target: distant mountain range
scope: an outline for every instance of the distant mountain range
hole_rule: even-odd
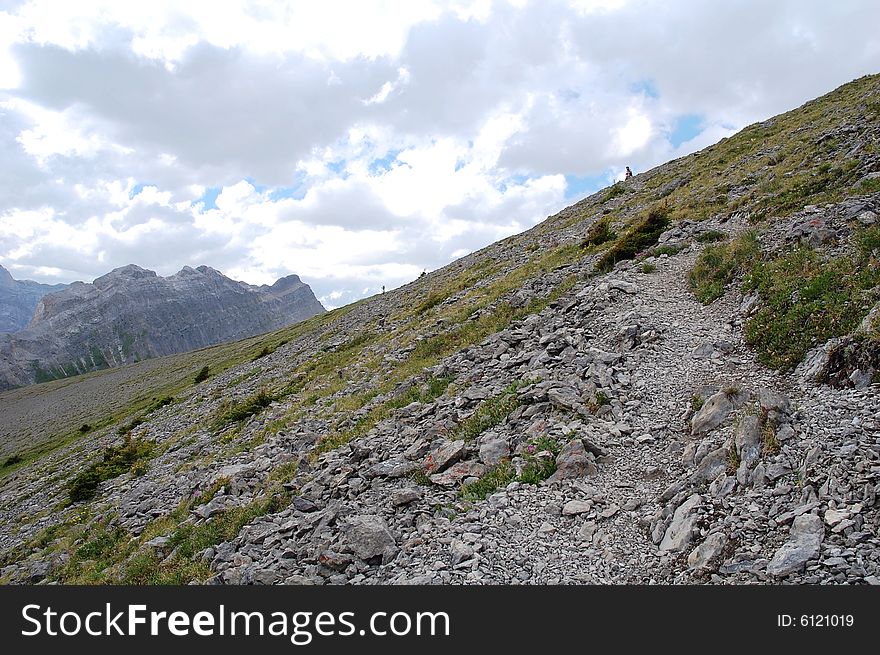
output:
[[[160,356],[187,351],[258,334],[300,321],[326,311],[309,288],[295,274],[282,278],[272,285],[253,286],[229,278],[209,267],[184,268],[176,274],[165,278],[133,264],[114,270],[90,283],[76,282],[60,288],[13,280],[4,268],[0,274],[0,316],[9,318],[4,325],[25,327],[11,334],[0,334],[0,390],[32,383],[52,380]],[[27,321],[22,319],[31,301],[34,305]]]
[[[62,284],[50,285],[42,284],[29,280],[15,280],[4,267],[0,265],[0,333],[16,332],[25,328],[28,324],[40,299],[47,294],[63,290],[67,285]]]

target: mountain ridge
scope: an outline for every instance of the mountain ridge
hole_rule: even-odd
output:
[[[282,287],[256,286],[232,280],[210,267],[185,268],[173,275],[162,278],[153,271],[131,264],[115,269],[89,283],[74,282],[58,292],[47,294],[39,299],[26,329],[0,337],[0,389],[69,376],[149,358],[192,350],[269,331],[325,311],[309,288],[295,275],[281,279]]]

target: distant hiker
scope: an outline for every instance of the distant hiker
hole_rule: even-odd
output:
[[[626,166],[625,180],[629,180],[633,175],[633,174],[629,166]]]
[[[382,294],[386,293],[385,292],[385,287],[383,284],[382,289]]]

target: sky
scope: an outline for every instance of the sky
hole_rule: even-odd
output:
[[[89,280],[131,262],[165,275],[203,263],[250,284],[270,284],[283,275],[298,274],[329,309],[399,285],[529,226],[622,177],[626,164],[637,173],[715,142],[754,122],[787,110],[861,75],[880,72],[880,3],[875,0],[579,1],[474,0],[170,1],[0,1],[0,262],[17,278],[51,283]]]

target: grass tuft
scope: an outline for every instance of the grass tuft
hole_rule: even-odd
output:
[[[751,231],[730,242],[706,247],[700,254],[689,274],[689,283],[697,299],[705,305],[722,296],[727,285],[737,276],[747,271],[760,256],[761,250],[755,231]]]

